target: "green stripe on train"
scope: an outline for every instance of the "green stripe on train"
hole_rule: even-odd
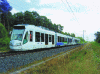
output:
[[[68,42],[64,42],[62,43],[66,43]]]

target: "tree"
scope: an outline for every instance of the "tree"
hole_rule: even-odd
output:
[[[66,34],[63,32],[61,32],[61,34]]]
[[[53,24],[54,28],[53,30],[56,32],[57,32],[58,27],[55,23]]]
[[[46,16],[41,16],[41,24],[44,24],[43,25],[43,27],[49,28],[48,24],[49,22],[49,21]],[[41,26],[42,26],[42,25],[41,25]]]
[[[33,11],[31,12],[34,17],[35,15],[35,18],[37,18],[41,16],[35,11]]]
[[[62,26],[60,25],[62,24],[58,24],[58,29],[60,34],[62,32],[64,27]]]
[[[75,34],[73,33],[72,32],[70,36],[72,37],[75,37]]]
[[[0,20],[4,25],[5,26],[6,21],[8,24],[8,31],[9,29],[9,23],[7,19],[7,16],[8,12],[12,10],[12,8],[7,1],[8,0],[0,0],[0,12],[2,12],[2,14],[0,18],[2,18]]]
[[[8,13],[4,13],[0,16],[4,17],[1,19],[4,19],[0,22],[4,24],[6,25],[4,25],[7,30],[9,31],[10,28],[13,23],[14,22],[13,17],[11,12],[6,12]]]
[[[0,7],[3,13],[6,13],[12,10],[12,8],[7,1],[8,0],[0,0]]]
[[[17,12],[19,13],[14,14],[15,22],[16,24],[20,24],[24,23],[24,14],[21,12]]]
[[[66,34],[70,36],[70,33],[68,33]]]
[[[94,34],[96,37],[95,41],[99,43],[100,43],[100,32],[98,32]]]
[[[80,39],[80,43],[82,43],[87,42],[81,37],[74,37]]]
[[[66,32],[63,34],[68,35],[68,33]]]
[[[8,25],[9,31],[11,27],[13,27],[15,19],[14,18],[14,17],[11,12],[8,12],[7,17],[8,23],[7,23]]]
[[[31,12],[27,11],[24,13],[24,23],[27,24],[37,24],[35,23],[36,21],[35,16],[33,16],[33,14]]]

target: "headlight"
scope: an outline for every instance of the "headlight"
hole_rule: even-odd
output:
[[[18,46],[19,46],[22,44],[20,43],[15,44]]]

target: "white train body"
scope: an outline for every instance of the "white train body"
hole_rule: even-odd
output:
[[[58,33],[52,32],[54,31],[47,30],[43,28],[32,25],[29,25],[21,24],[19,25],[15,25],[13,30],[12,32],[10,44],[9,46],[11,50],[18,51],[23,51],[36,49],[43,48],[47,48],[59,46],[69,45],[78,44],[78,43],[80,40],[76,38],[71,38],[73,37],[68,36]]]

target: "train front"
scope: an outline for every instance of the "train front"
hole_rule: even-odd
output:
[[[11,38],[9,46],[12,51],[21,51],[22,47],[22,42],[25,29],[25,26],[14,26],[11,36]]]

